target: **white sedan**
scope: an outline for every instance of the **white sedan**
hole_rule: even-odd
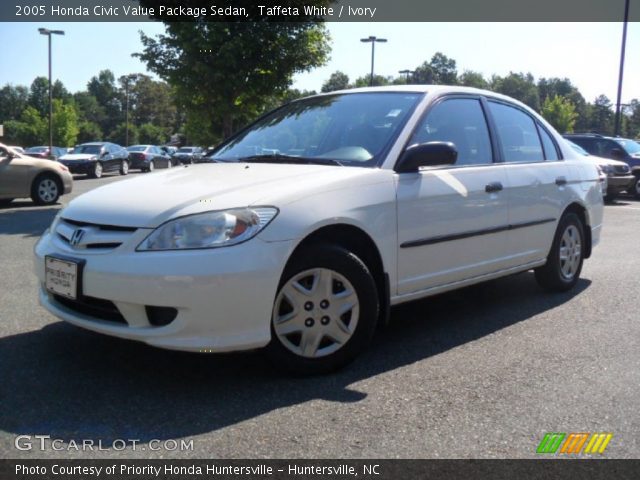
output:
[[[599,241],[604,207],[596,166],[582,161],[547,122],[523,104],[496,93],[469,88],[436,86],[395,86],[349,90],[311,97],[287,104],[247,127],[212,152],[210,163],[169,170],[100,187],[75,199],[57,217],[35,247],[35,269],[40,283],[40,302],[48,311],[72,324],[105,334],[142,341],[157,347],[202,352],[217,352],[263,348],[280,367],[306,373],[326,372],[344,366],[366,347],[377,325],[386,320],[390,306],[533,268],[538,282],[549,291],[566,291],[577,283],[583,264]]]

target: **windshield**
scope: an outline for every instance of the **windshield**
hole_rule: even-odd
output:
[[[640,144],[632,140],[622,139],[616,139],[617,143],[621,145],[627,152],[628,153],[632,155],[638,153],[640,153]]]
[[[137,146],[133,146],[127,147],[127,150],[130,152],[141,152],[145,151],[148,147],[147,146],[139,145]]]
[[[213,153],[211,158],[220,161],[258,161],[289,162],[300,160],[310,163],[369,166],[377,166],[381,161],[384,150],[396,137],[423,94],[398,92],[365,92],[359,93],[319,96],[290,103],[263,118]]]
[[[75,147],[72,153],[75,154],[99,154],[101,150],[101,146],[99,145],[80,145]]]
[[[589,156],[589,153],[581,147],[578,145],[568,140],[565,141],[578,153],[584,156]]]

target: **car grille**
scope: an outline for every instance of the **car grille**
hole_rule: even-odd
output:
[[[126,325],[126,321],[113,302],[106,300],[88,296],[84,296],[80,299],[73,300],[59,295],[54,294],[53,297],[56,302],[71,310],[81,314],[89,316],[93,318]]]
[[[631,170],[629,166],[627,165],[616,165],[615,164],[614,169],[615,174],[622,175],[629,174]]]
[[[129,238],[138,228],[132,227],[127,227],[107,225],[102,225],[76,221],[67,219],[61,219],[56,227],[55,232],[62,241],[75,249],[88,249],[109,250],[117,248]]]

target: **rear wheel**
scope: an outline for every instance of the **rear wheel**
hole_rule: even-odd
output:
[[[583,264],[585,245],[584,225],[576,213],[569,212],[564,214],[559,223],[550,252],[545,265],[536,269],[535,274],[536,279],[543,288],[550,291],[562,292],[571,289],[577,283]]]
[[[273,308],[271,327],[272,340],[267,348],[267,353],[276,366],[299,374],[316,374],[329,372],[347,365],[367,346],[375,330],[378,314],[378,296],[374,280],[366,265],[352,253],[337,246],[318,245],[305,249],[290,260],[283,274]]]
[[[61,192],[61,188],[59,180],[52,174],[44,174],[37,176],[32,185],[31,194],[32,201],[39,205],[50,205],[55,203],[58,199]]]
[[[129,164],[127,160],[122,160],[119,171],[120,175],[127,175],[129,172]]]
[[[150,161],[147,168],[147,172],[151,172],[154,171],[155,167],[155,166],[153,161]]]

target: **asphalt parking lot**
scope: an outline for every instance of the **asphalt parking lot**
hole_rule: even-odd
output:
[[[394,308],[391,324],[377,335],[370,349],[345,371],[317,378],[289,378],[270,367],[259,353],[204,355],[173,352],[87,332],[57,320],[38,305],[36,277],[32,274],[32,247],[63,204],[94,187],[126,178],[110,174],[99,180],[76,178],[73,192],[54,207],[35,207],[30,200],[19,200],[0,210],[0,406],[0,457],[5,458],[149,458],[505,458],[536,457],[535,449],[546,432],[612,432],[605,458],[638,458],[640,454],[640,318],[638,314],[640,202],[625,197],[606,207],[603,238],[586,264],[576,290],[566,294],[547,294],[540,290],[530,272]],[[103,450],[79,452],[74,449],[18,451],[13,444],[17,435],[46,435],[65,442],[102,441]],[[193,439],[193,450],[150,450],[150,440]],[[130,441],[124,450],[109,448],[117,438],[140,440],[134,451]],[[250,292],[237,292],[241,302]]]

